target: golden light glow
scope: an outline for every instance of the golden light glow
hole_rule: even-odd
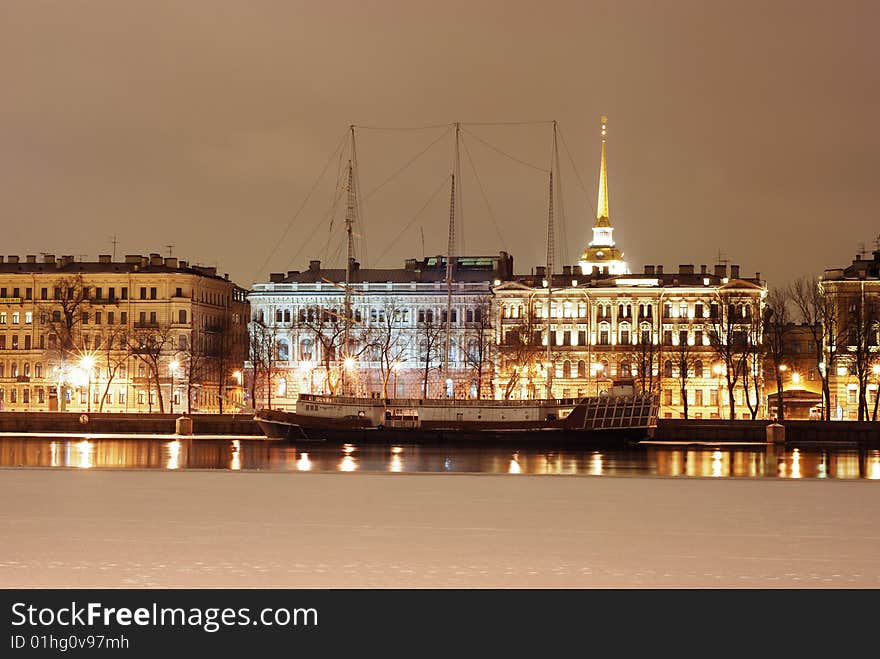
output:
[[[94,447],[93,443],[85,439],[76,444],[76,447],[79,453],[79,462],[77,465],[78,468],[88,469],[94,467],[93,453],[94,455]]]
[[[723,455],[721,451],[714,451],[712,455],[712,470],[711,475],[714,477],[721,477],[723,474],[723,466],[722,461]]]
[[[795,385],[796,384],[800,383],[801,377],[799,373],[795,372],[792,375],[792,381]]]
[[[601,476],[603,473],[603,458],[601,453],[595,453],[591,456],[590,465],[590,474],[592,475]]]
[[[357,468],[357,464],[354,458],[350,455],[346,455],[342,460],[339,465],[339,470],[345,472],[354,472]]]
[[[517,474],[521,473],[521,467],[518,461],[518,453],[514,453],[510,461],[509,466],[508,472],[512,474]]]
[[[869,463],[867,471],[868,475],[868,479],[876,480],[880,480],[880,451],[872,451],[869,459]]]
[[[177,440],[171,441],[168,446],[168,459],[166,468],[170,470],[175,470],[179,468],[179,460],[181,448],[181,443]]]
[[[794,449],[792,456],[791,478],[801,478],[800,458],[800,454],[798,449]]]
[[[779,371],[784,372],[786,371],[788,367],[786,365],[782,364],[778,366]]]
[[[87,355],[82,357],[79,363],[80,367],[85,371],[90,371],[94,368],[95,362],[94,357]]]
[[[169,365],[169,368],[172,373],[176,373],[180,367],[180,363],[176,360],[172,360]]]
[[[241,446],[239,440],[232,440],[232,450],[230,466],[230,470],[241,470],[241,457],[240,452]]]
[[[303,452],[300,456],[296,463],[297,470],[302,471],[310,471],[312,467],[312,464],[309,458],[309,454],[307,452]]]
[[[402,472],[403,468],[401,456],[398,454],[393,454],[389,466],[389,470],[392,472]]]
[[[232,377],[236,380],[237,384],[240,385],[242,384],[242,372],[239,370],[237,370],[232,373]]]
[[[352,357],[346,357],[344,360],[344,366],[347,371],[351,371],[354,367],[356,362],[354,358]]]

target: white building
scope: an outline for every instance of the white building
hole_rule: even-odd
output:
[[[322,269],[320,261],[311,261],[308,270],[271,274],[269,282],[255,284],[248,298],[251,305],[252,359],[247,368],[258,407],[269,404],[274,408],[292,408],[300,392],[357,394],[396,397],[437,397],[445,394],[460,397],[491,396],[493,349],[491,287],[512,277],[512,257],[503,252],[496,256],[456,257],[451,292],[446,283],[446,260],[443,256],[407,260],[402,269],[363,269],[353,260],[350,277],[350,321],[346,345],[346,269]],[[451,317],[446,318],[451,303]]]

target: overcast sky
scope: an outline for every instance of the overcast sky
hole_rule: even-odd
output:
[[[4,226],[2,254],[110,254],[112,235],[118,238],[117,254],[158,252],[214,266],[246,287],[276,271],[306,268],[309,259],[343,263],[343,204],[332,210],[340,155],[336,150],[350,123],[355,125],[361,189],[365,197],[431,143],[431,148],[365,201],[357,255],[367,266],[394,267],[413,256],[428,255],[445,253],[454,134],[443,127],[419,130],[376,130],[463,122],[459,248],[474,255],[509,250],[520,273],[545,260],[551,130],[548,123],[494,126],[488,123],[558,121],[564,142],[559,173],[564,193],[556,239],[567,263],[574,263],[588,242],[595,213],[600,115],[609,115],[609,198],[615,237],[634,271],[646,264],[714,263],[719,253],[751,277],[758,270],[772,285],[850,263],[862,242],[870,252],[880,231],[880,159],[879,4],[875,2],[554,1],[532,2],[460,1],[76,1],[3,0],[0,4],[0,208]],[[298,212],[326,163],[328,171]]]

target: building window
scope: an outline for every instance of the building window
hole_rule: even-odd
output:
[[[671,389],[665,389],[664,392],[664,405],[668,406],[673,404],[673,393]]]
[[[127,312],[123,311],[121,312],[120,313],[120,321],[123,325],[127,324]]]
[[[157,323],[157,314],[155,311],[151,311],[150,314],[150,324],[152,325],[156,325]]]
[[[694,404],[698,407],[703,406],[703,389],[696,389],[694,392]]]
[[[598,345],[610,345],[610,326],[606,323],[601,323],[599,329],[599,336]]]
[[[24,349],[26,350],[30,350],[31,348],[31,342],[32,338],[30,334],[26,335],[25,336],[24,345]]]
[[[671,330],[664,330],[663,337],[663,344],[668,346],[672,346],[672,338],[673,334]]]
[[[704,377],[704,369],[703,364],[701,360],[696,360],[694,363],[694,376],[700,378]]]

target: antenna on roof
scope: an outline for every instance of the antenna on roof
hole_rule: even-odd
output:
[[[117,236],[114,235],[109,237],[112,244],[112,261],[115,261],[116,251],[117,245],[118,243]]]
[[[165,247],[166,247],[168,251],[168,255],[169,259],[172,255],[172,253],[174,246],[175,245],[170,244],[166,244]]]
[[[718,253],[717,254],[717,259],[716,263],[721,264],[728,265],[730,261],[723,252],[719,249]]]
[[[77,256],[79,261],[81,262],[89,255],[85,254],[78,254]]]
[[[420,232],[421,241],[422,255],[423,259],[425,258],[426,254],[425,255],[425,250],[424,235],[423,226],[420,226],[419,230]],[[878,243],[880,243],[880,236],[878,236]]]

